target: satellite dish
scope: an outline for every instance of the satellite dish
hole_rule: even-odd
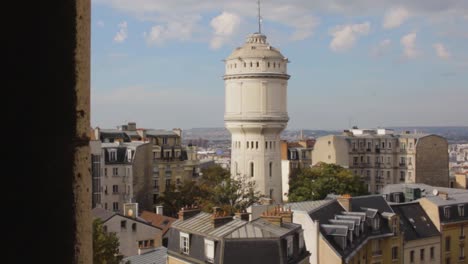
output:
[[[439,192],[437,189],[433,189],[433,192],[432,190],[433,195],[437,196]]]

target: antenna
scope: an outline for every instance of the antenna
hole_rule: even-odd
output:
[[[262,20],[261,18],[261,14],[260,10],[261,12],[260,5],[260,0],[257,1],[258,7],[258,20],[259,34],[261,34],[261,24]]]

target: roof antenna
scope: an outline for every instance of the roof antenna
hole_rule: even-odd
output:
[[[258,20],[259,34],[261,34],[261,23],[262,21],[260,9],[260,0],[257,1],[258,7]]]

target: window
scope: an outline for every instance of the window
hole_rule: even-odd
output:
[[[425,250],[424,249],[420,249],[420,260],[423,261],[424,261]]]
[[[388,148],[390,148],[391,150],[392,145],[390,141],[388,144]]]
[[[269,164],[269,176],[272,177],[272,167],[273,163],[271,161]]]
[[[167,137],[163,137],[162,140],[162,144],[167,144],[168,142],[168,138]]]
[[[269,193],[270,193],[269,197],[272,198],[273,196],[273,191],[275,190],[271,189],[270,189]]]
[[[450,246],[451,239],[450,236],[447,236],[445,239],[445,251],[448,252],[450,251],[451,244]]]
[[[171,179],[166,179],[165,185],[167,186],[165,187],[169,187],[171,183]]]
[[[410,157],[408,157],[408,164],[411,165],[412,163],[412,158]]]
[[[449,264],[451,263],[450,257],[447,257],[446,260],[447,261],[444,263]]]
[[[410,263],[414,263],[414,250],[411,250],[410,253]]]
[[[381,255],[380,244],[380,240],[376,239],[377,240],[372,240],[372,255]]]
[[[118,211],[119,210],[119,206],[118,202],[113,202],[113,211]]]
[[[373,230],[379,230],[380,228],[380,221],[379,221],[380,219],[376,216],[373,220],[372,222]]]
[[[458,205],[458,210],[459,216],[464,216],[464,205],[462,204],[460,205]]]
[[[462,260],[464,259],[464,246],[465,245],[461,244],[459,246],[459,253],[460,251],[459,259]]]
[[[104,168],[104,175],[107,176],[108,175],[107,172],[107,168]]]
[[[256,64],[256,67],[259,67],[259,62],[257,60]]]
[[[105,202],[104,207],[107,211],[108,207],[108,204],[106,203]]]
[[[382,149],[385,148],[385,142],[382,142]]]
[[[112,169],[113,173],[113,176],[118,176],[118,168],[114,168]]]
[[[392,260],[394,260],[398,259],[398,247],[392,247]]]
[[[180,247],[181,253],[189,255],[189,234],[181,232],[180,235]]]
[[[126,228],[126,220],[121,220],[121,230],[125,230]]]
[[[397,234],[398,228],[397,229],[398,225],[398,222],[396,216],[392,221],[392,230],[394,234]]]
[[[206,239],[204,240],[205,244],[205,256],[207,261],[211,263],[215,262],[214,261],[214,241]]]
[[[302,231],[299,235],[299,249],[302,251],[303,250],[305,245],[304,240],[304,235]]]
[[[462,223],[460,230],[460,238],[463,239],[464,239],[465,235],[464,234],[464,226]]]
[[[247,150],[249,147],[249,141],[247,141],[246,146]]]
[[[288,258],[292,257],[293,253],[293,238],[292,236],[288,236],[287,239],[287,256]]]
[[[367,163],[370,164],[371,162],[370,158],[371,157],[367,156]]]
[[[412,149],[413,147],[413,143],[411,141],[409,144],[409,148]]]
[[[435,257],[435,249],[436,248],[432,247],[430,249],[430,258],[432,261]]]
[[[258,141],[256,141],[256,149],[258,149]]]
[[[269,142],[265,141],[265,149],[268,149],[268,143]]]
[[[118,189],[118,185],[113,185],[112,189],[113,187],[113,193],[115,194],[119,192]]]
[[[115,149],[111,149],[110,151],[109,149],[109,161],[116,161],[117,159],[117,151]]]
[[[404,165],[406,162],[406,161],[405,157],[401,157],[400,160],[400,165]]]
[[[132,231],[134,231],[134,233],[137,229],[137,224],[136,223],[132,223]]]
[[[391,175],[390,177],[390,171],[387,171],[387,179],[390,179]]]
[[[448,206],[446,207],[444,207],[444,214],[445,218],[450,218],[450,207]]]
[[[358,161],[358,157],[353,157],[353,164],[356,165],[357,165]]]
[[[405,181],[405,171],[400,171],[400,181]]]

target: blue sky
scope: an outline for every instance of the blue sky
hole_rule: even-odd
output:
[[[288,129],[345,129],[352,125],[363,127],[468,125],[468,0],[317,0],[263,0],[262,5],[263,31],[271,45],[278,48],[289,59],[288,110],[290,119]],[[92,0],[91,57],[91,126],[110,128],[135,120],[138,127],[170,129],[176,127],[186,129],[196,127],[223,127],[224,103],[223,60],[234,48],[243,45],[246,35],[258,31],[256,15],[258,6],[254,0],[227,1],[223,0]]]

